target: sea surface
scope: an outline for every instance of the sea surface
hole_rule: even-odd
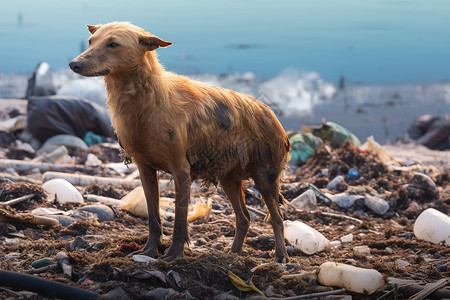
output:
[[[298,130],[301,125],[320,124],[322,118],[340,123],[353,131],[363,140],[371,134],[380,142],[392,141],[403,134],[416,117],[426,114],[441,115],[450,112],[450,0],[372,1],[346,0],[300,1],[237,0],[223,1],[192,0],[188,1],[105,1],[16,0],[0,2],[0,98],[24,98],[28,78],[38,63],[44,61],[50,64],[59,94],[81,96],[103,104],[106,98],[102,79],[83,79],[70,72],[67,64],[86,48],[89,35],[85,24],[99,24],[114,21],[129,21],[172,43],[171,47],[158,50],[160,60],[169,70],[214,84],[251,94],[271,105],[279,116],[285,128]]]

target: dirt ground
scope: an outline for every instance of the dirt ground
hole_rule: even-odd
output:
[[[171,262],[159,260],[148,264],[134,261],[129,254],[146,244],[148,221],[115,207],[115,221],[99,221],[91,218],[68,226],[37,226],[11,220],[6,215],[28,213],[36,207],[50,207],[68,211],[90,203],[60,205],[56,202],[48,202],[46,193],[41,187],[42,181],[36,171],[19,173],[15,179],[0,173],[0,201],[4,202],[31,193],[36,195],[31,199],[16,205],[0,207],[0,270],[34,273],[38,277],[66,284],[118,299],[234,299],[260,295],[254,292],[239,291],[230,281],[228,271],[232,271],[248,284],[249,280],[269,298],[289,297],[333,290],[318,283],[315,275],[320,265],[326,261],[338,262],[379,271],[386,278],[411,280],[413,287],[450,277],[450,247],[419,240],[413,234],[413,222],[424,209],[433,207],[448,215],[450,211],[450,188],[448,166],[437,164],[437,169],[419,165],[418,170],[430,175],[436,185],[437,191],[434,195],[425,189],[411,186],[412,169],[393,170],[381,163],[375,155],[359,151],[347,144],[337,150],[322,146],[301,168],[291,167],[283,178],[282,193],[289,202],[313,184],[323,192],[333,193],[362,190],[379,193],[390,205],[389,211],[381,216],[368,209],[360,199],[351,208],[341,208],[334,203],[328,204],[318,198],[316,208],[310,211],[296,209],[289,205],[283,207],[285,220],[300,220],[319,231],[330,241],[339,241],[341,237],[352,234],[354,240],[312,255],[307,255],[289,246],[290,261],[285,264],[274,263],[274,241],[270,224],[266,222],[263,216],[252,214],[252,222],[242,253],[238,255],[229,253],[235,231],[234,216],[230,204],[219,187],[193,189],[193,196],[201,196],[213,199],[212,210],[208,220],[190,223],[189,229],[191,240],[184,257]],[[77,165],[83,165],[88,153],[95,153],[103,163],[120,161],[119,153],[115,149],[96,145],[87,150],[70,153]],[[76,186],[82,195],[91,194],[120,199],[132,190],[132,186],[102,186],[94,184],[89,186]],[[404,290],[392,284],[387,285],[370,296],[346,292],[347,299],[375,299],[384,295],[384,299],[403,299],[409,297]],[[46,299],[46,294],[28,293],[26,281],[19,289],[0,285],[0,299]],[[54,259],[59,251],[66,252],[73,271],[71,276],[65,275]],[[163,252],[169,247],[173,225],[173,217],[167,216],[163,221]],[[247,206],[266,213],[266,208],[256,194],[248,191],[246,195]],[[27,159],[25,153],[4,147],[0,158]],[[328,192],[325,187],[336,175],[343,175],[347,181]],[[52,260],[49,268],[37,272],[30,264],[44,258]],[[123,178],[123,174],[107,171],[101,166],[90,172]],[[361,176],[355,179],[348,178],[347,174],[350,168],[356,168]],[[174,190],[162,189],[161,196],[173,197]],[[368,246],[370,252],[355,252],[356,246]],[[306,276],[292,276],[304,271],[309,272]],[[161,178],[169,178],[166,173]],[[395,289],[395,293],[386,294]]]

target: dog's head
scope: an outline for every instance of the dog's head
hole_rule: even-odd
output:
[[[152,51],[160,47],[166,47],[172,44],[157,37],[138,27],[127,22],[115,22],[103,25],[86,25],[91,34],[88,49],[69,63],[70,68],[75,72],[84,76],[102,76],[122,72],[127,72],[137,68],[142,61],[143,57],[147,51]]]

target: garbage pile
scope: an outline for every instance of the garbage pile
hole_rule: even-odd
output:
[[[235,230],[232,207],[220,187],[205,187],[193,181],[189,217],[190,244],[183,258],[168,262],[132,253],[145,245],[147,236],[147,211],[138,171],[134,165],[125,166],[122,162],[120,147],[113,137],[85,128],[79,132],[56,132],[50,137],[36,139],[36,134],[24,135],[26,128],[38,129],[22,114],[6,132],[10,138],[0,150],[0,267],[0,297],[7,299],[23,298],[68,297],[94,298],[100,295],[120,299],[239,299],[249,297],[279,298],[306,295],[313,297],[352,299],[407,298],[418,293],[429,294],[437,298],[449,298],[448,279],[450,275],[450,179],[448,173],[434,166],[425,166],[411,160],[407,163],[396,160],[370,137],[363,145],[350,135],[337,140],[325,132],[339,124],[327,122],[301,135],[292,132],[291,139],[297,138],[292,154],[298,158],[304,157],[299,143],[314,145],[298,166],[294,164],[286,171],[281,188],[282,193],[287,201],[283,207],[290,263],[282,264],[273,263],[274,241],[271,227],[265,218],[267,210],[258,192],[249,180],[245,193],[246,203],[253,221],[241,255],[229,254]],[[160,174],[161,210],[163,234],[171,237],[174,219],[174,184],[169,174]],[[161,251],[167,250],[170,241],[164,237]]]

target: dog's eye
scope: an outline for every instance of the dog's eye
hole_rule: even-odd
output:
[[[121,46],[117,43],[114,42],[110,43],[106,46],[109,48],[115,48],[119,46]]]

